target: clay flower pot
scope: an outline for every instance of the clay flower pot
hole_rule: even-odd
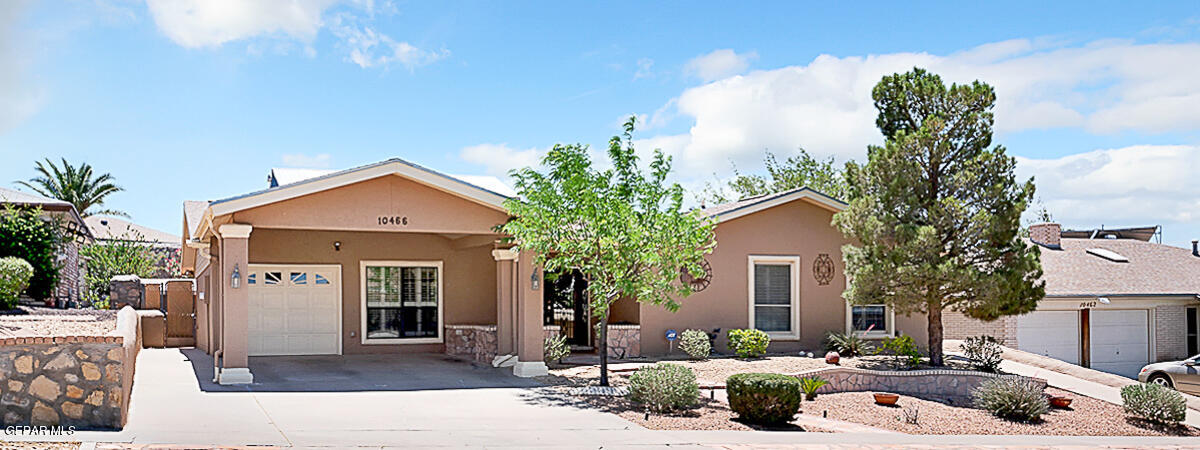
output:
[[[1064,409],[1068,407],[1072,402],[1072,398],[1064,396],[1052,396],[1049,400],[1050,405],[1055,408]]]
[[[838,365],[840,360],[840,356],[837,352],[831,351],[825,355],[825,361],[827,364]]]
[[[880,405],[891,406],[896,404],[899,398],[899,395],[890,393],[873,393],[874,399],[876,403]]]

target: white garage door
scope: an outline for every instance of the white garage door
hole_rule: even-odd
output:
[[[252,265],[245,278],[249,296],[249,331],[248,354],[252,356],[341,354],[340,266],[292,265]]]
[[[1068,362],[1074,364],[1080,364],[1080,339],[1078,311],[1037,311],[1017,317],[1017,341],[1019,349]]]
[[[1134,378],[1142,367],[1149,363],[1149,310],[1092,310],[1090,314],[1090,363],[1092,369]]]

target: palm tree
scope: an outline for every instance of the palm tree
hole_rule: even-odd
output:
[[[72,204],[83,218],[95,215],[111,215],[129,217],[124,212],[108,209],[95,210],[103,205],[106,196],[124,190],[113,183],[114,179],[111,174],[105,173],[95,177],[92,167],[86,163],[82,163],[76,168],[62,158],[62,169],[58,167],[46,157],[45,162],[37,161],[36,170],[40,175],[27,181],[17,182],[44,196],[58,199]]]

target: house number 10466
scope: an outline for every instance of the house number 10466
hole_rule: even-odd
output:
[[[405,216],[378,216],[378,225],[387,225],[408,226],[408,218]]]

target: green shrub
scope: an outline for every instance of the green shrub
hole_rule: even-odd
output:
[[[765,354],[771,338],[764,332],[756,329],[733,329],[728,331],[729,346],[739,357],[746,358],[759,357]]]
[[[760,373],[744,373],[731,375],[726,381],[726,386],[730,408],[742,419],[748,422],[758,424],[775,424],[791,422],[799,410],[803,392],[800,380],[788,375]]]
[[[964,354],[971,362],[976,369],[987,372],[996,372],[1002,360],[1002,355],[1003,351],[998,341],[994,337],[984,335],[980,336],[967,338],[962,345]]]
[[[629,377],[629,400],[645,405],[651,411],[662,412],[693,407],[698,403],[700,393],[695,374],[692,370],[679,364],[663,363],[658,363],[652,366],[646,366],[638,369]]]
[[[565,336],[560,334],[557,334],[544,340],[544,360],[547,362],[557,362],[564,358],[570,354],[570,349]]]
[[[832,351],[836,352],[843,357],[851,357],[863,355],[872,351],[872,346],[868,340],[864,339],[854,332],[845,333],[831,332],[826,335],[824,342],[825,351]]]
[[[689,329],[680,334],[679,345],[681,349],[693,360],[702,360],[708,358],[711,353],[711,344],[707,333],[700,330]]]
[[[800,379],[801,388],[805,395],[805,399],[809,401],[815,400],[817,396],[817,390],[826,385],[830,383],[829,382],[817,376],[813,376]]]
[[[0,310],[15,308],[20,295],[29,286],[29,282],[33,274],[33,268],[29,263],[22,259],[15,257],[5,257],[0,259]]]
[[[1141,383],[1122,387],[1121,394],[1125,412],[1151,421],[1166,424],[1177,424],[1185,419],[1186,411],[1186,401],[1179,392],[1159,385]]]
[[[921,361],[921,354],[911,336],[906,335],[902,335],[894,338],[884,338],[882,347],[875,352],[878,354],[887,354],[892,356],[893,367],[898,369],[902,367],[911,368],[917,367]]]
[[[80,254],[86,262],[85,279],[87,287],[83,298],[90,303],[95,304],[102,302],[108,297],[110,280],[117,275],[136,275],[145,278],[154,276],[159,264],[164,258],[150,247],[139,243],[146,240],[141,233],[127,227],[126,231],[116,238],[97,242],[82,247]]]
[[[62,241],[58,220],[47,221],[42,218],[43,211],[39,208],[17,208],[7,205],[0,212],[0,257],[14,256],[25,260],[34,270],[25,294],[34,299],[41,300],[51,298],[58,283],[59,271],[57,260],[58,249]]]
[[[1043,386],[1029,379],[1009,377],[998,377],[984,382],[972,392],[976,407],[988,411],[997,417],[1024,422],[1031,422],[1037,420],[1049,410],[1049,403],[1043,392]]]

